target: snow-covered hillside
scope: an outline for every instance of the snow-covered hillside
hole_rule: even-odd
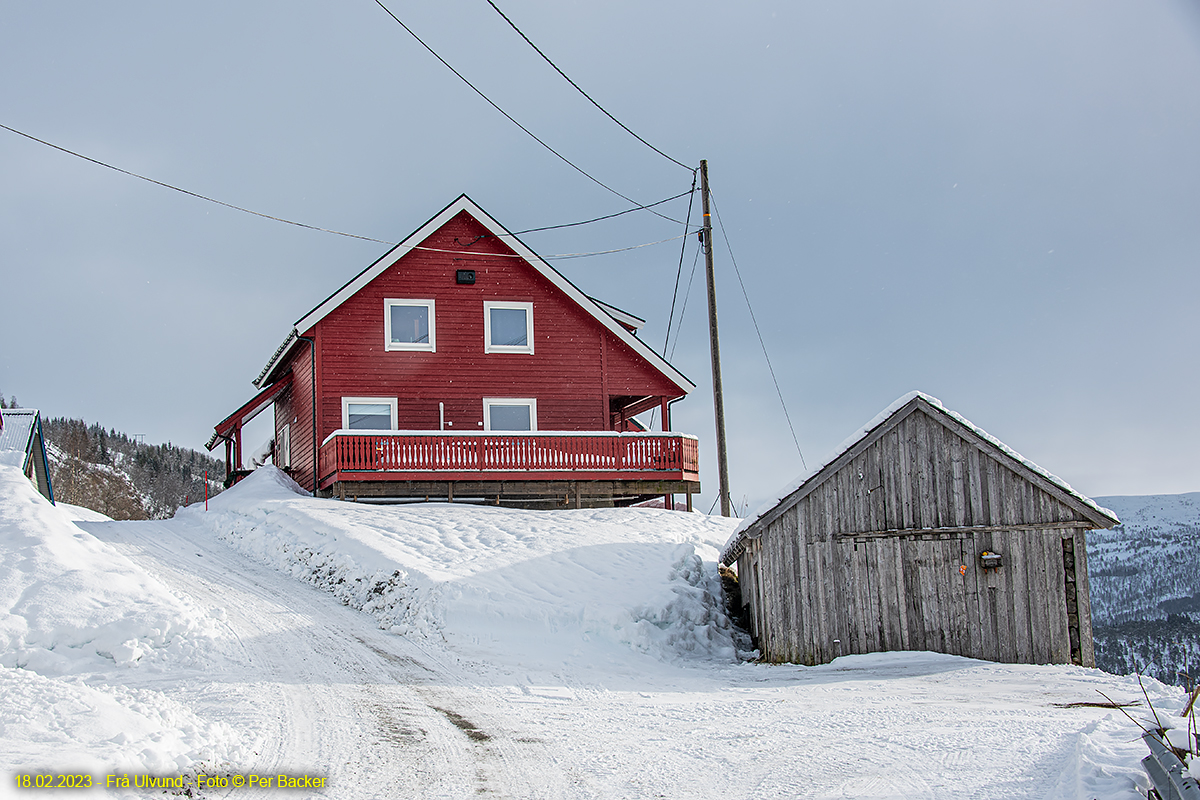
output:
[[[1089,570],[1092,577],[1092,605],[1094,622],[1099,625],[1110,625],[1137,620],[1162,619],[1169,613],[1187,611],[1200,612],[1200,492],[1175,495],[1119,496],[1096,498],[1098,502],[1116,512],[1123,523],[1110,531],[1089,532]]]
[[[542,798],[746,797],[1137,798],[1144,749],[1124,715],[1087,703],[1141,699],[1137,681],[1074,667],[998,665],[923,652],[846,657],[816,668],[752,664],[741,659],[720,603],[715,555],[736,521],[655,509],[530,512],[460,505],[370,506],[305,498],[277,470],[262,469],[203,509],[200,503],[163,522],[73,521],[69,510],[50,508],[13,469],[0,473],[0,631],[0,794],[13,793],[18,770],[84,770],[95,777],[148,770],[186,776],[197,797],[267,796],[271,791],[197,786],[197,775],[310,775],[327,788],[290,795],[347,798],[500,796]],[[1161,713],[1179,709],[1183,693],[1150,680],[1146,688]],[[110,796],[146,796],[120,787],[105,790]]]
[[[1115,511],[1123,523],[1110,531],[1089,532],[1089,569],[1098,666],[1119,673],[1139,671],[1182,686],[1200,679],[1200,493],[1173,495],[1104,497],[1097,500]]]

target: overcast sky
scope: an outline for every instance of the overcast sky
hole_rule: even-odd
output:
[[[654,145],[689,166],[708,158],[715,200],[809,465],[907,390],[926,391],[1088,495],[1200,491],[1197,348],[1200,325],[1200,15],[1194,2],[585,2],[496,1],[591,96]],[[262,213],[397,242],[464,191],[512,231],[577,221],[630,206],[563,163],[490,107],[369,0],[303,1],[40,3],[0,0],[0,123],[135,172]],[[230,210],[110,171],[0,129],[0,391],[44,410],[199,449],[219,421],[253,394],[252,381],[297,318],[389,248],[385,245],[305,230]],[[482,0],[423,3],[386,0],[393,11],[500,106],[581,168],[640,203],[689,190],[693,175],[634,140],[578,95]],[[716,252],[733,500],[752,507],[802,470],[723,239]],[[622,253],[551,262],[584,291],[649,320],[641,336],[661,350],[682,240]],[[701,436],[705,507],[717,494],[701,262],[672,361],[700,387],[675,409],[675,427]],[[608,222],[522,237],[542,255],[608,250],[679,236],[682,226],[640,211]],[[684,255],[683,285],[689,280],[697,242],[690,237]],[[685,198],[661,208],[682,219]]]

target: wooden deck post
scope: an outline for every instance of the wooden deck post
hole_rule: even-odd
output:
[[[243,470],[242,449],[242,433],[241,426],[239,423],[234,429],[235,438],[234,451],[234,459],[237,471]]]
[[[670,408],[668,398],[660,397],[662,421],[662,430],[664,433],[670,431]],[[673,510],[674,503],[672,494],[666,494],[664,497],[664,509],[669,510]]]

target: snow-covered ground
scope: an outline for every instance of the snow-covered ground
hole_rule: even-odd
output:
[[[1072,704],[1142,699],[1137,680],[1074,667],[999,665],[925,652],[846,657],[817,668],[747,663],[720,605],[715,558],[737,521],[658,509],[528,512],[462,505],[370,506],[302,497],[281,472],[266,467],[210,503],[193,505],[166,522],[110,522],[82,510],[50,507],[12,467],[0,471],[0,795],[35,796],[17,788],[17,774],[88,774],[101,785],[107,776],[184,775],[201,797],[254,797],[278,792],[232,784],[240,776],[309,775],[326,785],[286,795],[342,798],[503,796],[536,798],[751,797],[885,798],[1134,798],[1145,783],[1138,762],[1146,754],[1135,726],[1120,711]],[[1150,681],[1145,686],[1159,713],[1178,712],[1183,693]],[[199,774],[225,776],[230,785],[194,787]],[[150,790],[114,787],[90,792],[143,797]]]

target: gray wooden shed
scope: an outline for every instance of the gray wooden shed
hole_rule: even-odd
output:
[[[736,561],[742,600],[748,606],[759,647],[767,661],[820,664],[845,654],[900,650],[928,650],[1009,663],[1070,663],[1095,666],[1084,532],[1119,525],[1117,517],[930,397],[916,391],[899,399],[840,447],[836,455],[785,490],[777,500],[740,525],[721,554],[726,566]]]

